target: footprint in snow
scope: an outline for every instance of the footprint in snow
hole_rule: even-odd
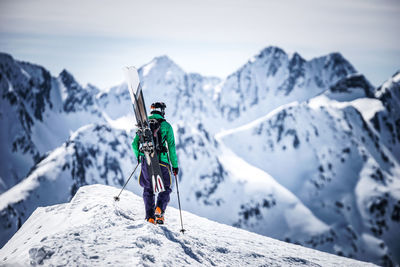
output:
[[[286,262],[290,263],[291,266],[303,266],[305,265],[315,267],[321,267],[321,265],[308,261],[308,260],[296,257],[285,257],[282,259]]]
[[[127,226],[126,229],[137,229],[143,227],[144,224],[143,223],[139,223],[141,224],[131,225]]]

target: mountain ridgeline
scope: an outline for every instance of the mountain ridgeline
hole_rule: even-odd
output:
[[[400,262],[400,72],[396,73],[377,89],[338,52],[306,61],[297,53],[290,55],[278,47],[267,47],[226,79],[187,73],[166,56],[157,57],[139,69],[146,104],[162,100],[167,106],[166,118],[173,125],[181,173],[179,179],[183,209],[216,221],[282,240],[339,255],[391,266]],[[102,91],[92,85],[82,87],[66,69],[55,78],[43,67],[16,60],[6,54],[0,54],[0,151],[2,158],[0,165],[0,205],[1,246],[6,243],[38,206],[52,205],[69,201],[81,186],[97,183],[121,187],[135,166],[136,161],[130,145],[135,133],[135,122],[126,83]],[[128,186],[129,190],[141,196],[137,172]],[[171,206],[177,206],[177,200],[172,197]]]

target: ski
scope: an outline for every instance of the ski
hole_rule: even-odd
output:
[[[129,91],[132,102],[133,108],[135,114],[137,125],[137,133],[139,137],[140,151],[144,154],[145,162],[148,171],[152,182],[153,193],[159,193],[165,191],[164,184],[162,178],[162,174],[154,141],[153,136],[148,119],[143,94],[137,69],[133,67],[125,67],[124,70]]]

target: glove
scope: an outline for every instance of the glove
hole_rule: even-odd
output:
[[[175,176],[177,176],[179,172],[179,168],[177,167],[178,168],[173,167],[172,169]]]

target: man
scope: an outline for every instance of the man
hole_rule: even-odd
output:
[[[164,119],[166,105],[162,102],[156,102],[151,105],[151,116],[149,116],[149,120],[153,119],[157,120],[160,124],[162,152],[159,152],[159,159],[163,182],[164,182],[165,191],[158,193],[156,205],[155,204],[155,197],[152,186],[151,178],[147,169],[147,166],[143,160],[144,154],[139,151],[139,136],[136,135],[132,145],[134,151],[137,158],[141,163],[141,172],[139,178],[139,184],[144,188],[143,195],[146,213],[146,220],[151,223],[156,224],[164,224],[164,213],[170,199],[171,187],[171,176],[170,172],[169,157],[171,162],[174,175],[177,176],[179,170],[176,153],[175,143],[173,130],[170,124]]]

